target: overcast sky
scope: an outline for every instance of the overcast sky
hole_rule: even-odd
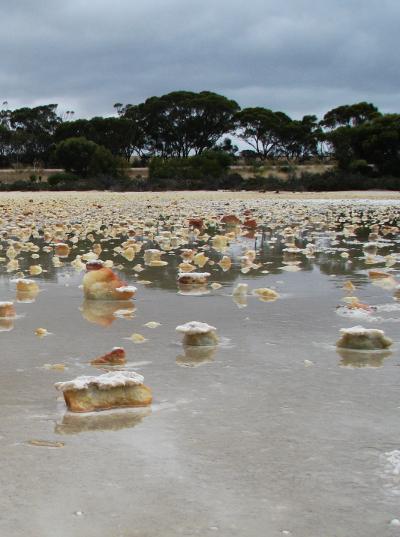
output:
[[[10,108],[59,102],[60,111],[74,110],[77,118],[113,114],[113,104],[117,102],[135,104],[150,96],[181,89],[214,91],[235,99],[242,106],[262,106],[283,111],[296,118],[311,112],[320,116],[335,106],[364,100],[372,102],[385,112],[400,112],[399,26],[400,16],[400,0],[394,0],[200,0],[0,0],[0,102],[7,100]]]

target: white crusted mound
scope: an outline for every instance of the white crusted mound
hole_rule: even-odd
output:
[[[4,302],[0,302],[0,307],[12,306],[13,304],[13,302],[11,301],[2,301]]]
[[[204,273],[198,272],[180,272],[178,275],[178,279],[182,278],[183,277],[189,277],[192,279],[200,279],[209,277],[211,274],[207,272],[202,272]]]
[[[176,327],[176,331],[181,332],[185,334],[191,335],[200,334],[204,334],[208,333],[212,331],[216,331],[216,328],[205,323],[197,321],[192,321],[185,324]]]
[[[354,327],[342,329],[340,330],[341,338],[336,342],[337,347],[361,350],[365,351],[380,350],[385,349],[391,346],[393,342],[390,338],[386,337],[383,330],[375,329],[368,329],[361,326],[354,326]]]
[[[55,386],[59,391],[76,390],[83,390],[89,388],[90,386],[94,386],[101,390],[105,390],[121,386],[127,386],[142,385],[144,380],[143,376],[135,372],[127,371],[118,371],[114,372],[110,372],[99,376],[81,376],[69,381],[56,383]]]
[[[151,254],[149,255],[156,254],[160,254],[165,253],[160,250],[156,249],[148,249],[143,252],[146,254]]]
[[[22,282],[28,285],[31,284],[36,283],[34,280],[30,279],[20,278],[15,279],[9,280],[13,283],[15,283],[17,284]]]
[[[137,291],[137,288],[134,286],[122,286],[118,288],[116,288],[117,293],[118,292],[133,292],[133,293]]]
[[[344,328],[340,329],[340,333],[343,334],[348,334],[356,336],[368,336],[372,337],[379,336],[384,336],[384,332],[383,330],[375,329],[371,329],[365,328],[361,326],[353,326],[355,327],[348,328]]]

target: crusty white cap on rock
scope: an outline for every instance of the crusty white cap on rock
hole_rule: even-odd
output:
[[[76,390],[81,390],[89,388],[90,386],[94,386],[101,390],[105,390],[121,386],[127,386],[142,385],[144,380],[143,376],[135,372],[129,371],[116,371],[97,376],[81,376],[69,381],[55,383],[55,388],[61,391]]]
[[[344,328],[340,329],[340,333],[343,334],[357,335],[374,336],[384,336],[384,332],[383,330],[375,329],[371,329],[365,328],[362,326],[358,325],[350,328]]]
[[[137,290],[138,289],[134,286],[123,286],[116,288],[116,291],[119,292],[136,292]]]
[[[198,334],[204,334],[212,331],[216,331],[216,328],[205,323],[197,321],[192,321],[185,324],[176,327],[176,331],[191,335]]]
[[[199,279],[207,277],[211,276],[210,275],[210,273],[206,272],[200,273],[202,272],[180,272],[178,275],[178,279],[182,278],[183,277],[189,277],[193,279]]]

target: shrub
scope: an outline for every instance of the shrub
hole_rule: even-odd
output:
[[[177,158],[163,159],[158,157],[151,160],[149,167],[149,186],[158,189],[215,189],[219,187],[220,182],[226,175],[232,160],[231,156],[221,151],[206,151],[200,155],[184,158]]]
[[[48,176],[47,182],[50,186],[54,186],[57,185],[62,182],[71,182],[71,183],[75,182],[75,183],[79,181],[79,180],[78,176],[72,173],[62,172],[58,172]]]
[[[55,156],[56,160],[67,172],[71,172],[84,178],[89,177],[106,177],[110,178],[120,177],[127,165],[122,159],[114,156],[108,149],[82,137],[75,137],[62,140],[55,148]]]

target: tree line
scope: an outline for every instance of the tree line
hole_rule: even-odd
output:
[[[61,116],[55,103],[30,108],[26,107],[10,110],[4,102],[0,115],[0,166],[4,168],[19,164],[46,167],[60,166],[79,175],[86,176],[109,173],[130,164],[134,156],[144,164],[153,159],[186,159],[201,156],[208,152],[222,152],[234,159],[240,157],[266,162],[285,159],[291,163],[301,163],[313,160],[334,159],[342,170],[356,171],[373,169],[378,174],[400,177],[400,114],[382,114],[372,103],[363,102],[337,107],[327,112],[320,121],[315,115],[306,115],[301,119],[293,119],[283,112],[261,107],[240,108],[237,102],[219,94],[208,91],[197,92],[175,91],[159,97],[151,97],[137,105],[116,103],[114,117],[94,117],[90,119],[74,119],[71,111]],[[239,152],[229,136],[242,140],[248,148]]]

